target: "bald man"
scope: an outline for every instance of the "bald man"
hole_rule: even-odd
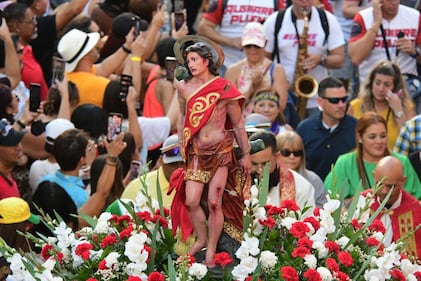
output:
[[[376,185],[380,182],[379,188],[375,194],[374,200],[370,206],[371,213],[374,213],[385,199],[388,193],[391,192],[389,199],[385,205],[384,210],[380,213],[378,217],[384,224],[386,231],[384,241],[386,246],[409,234],[409,232],[421,224],[421,204],[417,199],[403,189],[406,179],[404,175],[402,163],[398,159],[391,156],[386,156],[379,161],[373,173],[373,175]],[[421,230],[419,230],[409,236],[405,242],[407,255],[421,259]],[[369,194],[373,194],[373,188],[362,193],[363,198]]]

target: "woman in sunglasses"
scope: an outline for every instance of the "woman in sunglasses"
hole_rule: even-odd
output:
[[[360,190],[372,188],[376,185],[373,176],[373,172],[379,160],[388,155],[395,157],[401,161],[404,168],[404,174],[406,178],[406,182],[404,188],[410,193],[419,199],[421,198],[421,189],[419,189],[420,183],[416,173],[407,157],[401,154],[389,151],[387,144],[387,138],[388,130],[386,121],[381,115],[374,112],[368,112],[363,114],[357,122],[355,136],[357,143],[357,150],[341,155],[337,160],[333,168],[326,178],[325,183],[326,188],[331,191],[339,194],[344,193],[345,198],[351,198],[358,194]]]
[[[388,140],[387,144],[389,149],[392,150],[398,136],[401,126],[408,120],[416,115],[414,106],[408,93],[405,82],[402,76],[398,65],[388,61],[383,61],[374,66],[367,79],[363,90],[359,97],[351,102],[348,113],[358,119],[366,112],[373,111],[381,115],[386,121],[388,132]]]
[[[302,140],[300,136],[294,131],[284,131],[276,136],[277,148],[280,153],[279,159],[286,167],[295,171],[302,175],[305,178],[313,185],[314,189],[314,199],[317,207],[321,207],[327,202],[326,193],[325,187],[323,182],[317,174],[312,171],[306,169],[304,150],[304,145]]]

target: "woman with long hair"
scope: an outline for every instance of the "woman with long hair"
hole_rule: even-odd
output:
[[[390,155],[400,160],[404,168],[404,174],[406,178],[405,189],[417,198],[421,198],[420,182],[409,160],[406,156],[394,152],[390,153],[387,144],[387,138],[388,130],[386,120],[380,115],[374,112],[367,112],[362,115],[358,121],[356,127],[356,137],[357,145],[356,150],[342,155],[338,158],[333,168],[325,180],[325,185],[328,190],[341,194],[343,192],[346,198],[350,198],[356,195],[359,190],[368,189],[373,187],[377,184],[374,180],[372,173],[376,166],[378,161],[385,156]]]
[[[392,150],[398,136],[401,126],[408,120],[416,115],[414,106],[408,93],[405,82],[400,71],[399,66],[392,62],[387,61],[383,61],[375,65],[367,78],[364,89],[359,98],[353,100],[350,105],[348,113],[358,119],[364,112],[374,111],[383,117],[386,121],[388,133],[388,148]]]
[[[284,164],[286,167],[295,171],[302,175],[305,178],[313,185],[314,189],[314,196],[316,207],[321,207],[327,202],[326,193],[325,187],[323,182],[317,174],[310,170],[306,169],[304,144],[299,134],[294,131],[284,131],[276,136],[277,148],[280,154],[279,158],[282,164]]]

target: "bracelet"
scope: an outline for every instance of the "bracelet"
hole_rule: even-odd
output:
[[[20,120],[17,120],[16,122],[18,126],[22,128],[23,129],[27,128],[26,127],[25,123]]]
[[[131,50],[123,45],[121,47],[124,52],[128,54],[131,54]]]
[[[242,151],[241,153],[241,157],[248,155],[250,155],[250,152],[248,151]]]
[[[142,57],[140,56],[131,56],[130,59],[130,61],[135,62],[140,62],[141,64],[142,60]]]

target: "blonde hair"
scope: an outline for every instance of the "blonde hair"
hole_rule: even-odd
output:
[[[306,174],[305,151],[304,146],[302,139],[299,134],[294,131],[290,130],[287,130],[280,133],[276,136],[277,147],[277,151],[280,151],[283,147],[285,145],[289,144],[298,147],[298,149],[303,151],[303,154],[300,160],[300,163],[297,172],[304,176],[306,175]]]

